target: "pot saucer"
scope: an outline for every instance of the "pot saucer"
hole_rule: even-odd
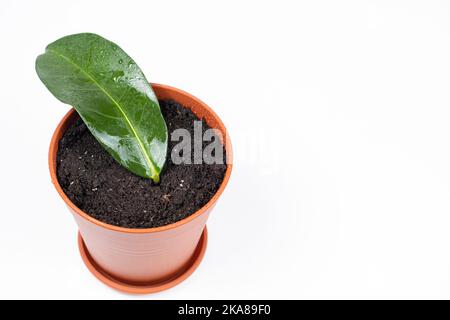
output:
[[[78,233],[78,245],[81,257],[89,270],[94,276],[105,284],[117,290],[128,293],[137,294],[148,294],[166,290],[180,283],[190,276],[194,272],[201,262],[204,256],[206,250],[208,237],[206,225],[204,230],[192,257],[188,265],[181,270],[178,274],[168,279],[158,282],[154,282],[147,284],[142,284],[128,283],[117,279],[108,274],[97,265],[90,255],[85,245],[80,233]]]

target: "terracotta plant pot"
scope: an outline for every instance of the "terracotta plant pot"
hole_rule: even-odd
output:
[[[154,91],[159,99],[172,99],[191,109],[199,118],[204,118],[208,125],[221,131],[224,141],[227,157],[227,168],[223,182],[217,192],[209,202],[199,210],[185,219],[169,225],[154,228],[140,229],[134,229],[119,227],[107,224],[92,217],[75,206],[63,191],[58,181],[56,171],[56,159],[59,141],[65,131],[76,119],[77,115],[74,109],[70,110],[61,121],[56,129],[52,138],[49,153],[49,164],[51,179],[53,184],[73,215],[79,227],[79,237],[78,242],[81,255],[89,270],[99,279],[110,286],[120,290],[132,293],[149,293],[164,290],[178,284],[190,275],[200,263],[206,248],[207,239],[206,222],[210,213],[226,186],[232,170],[232,153],[230,141],[225,127],[219,117],[204,103],[195,97],[181,90],[164,85],[152,84]]]

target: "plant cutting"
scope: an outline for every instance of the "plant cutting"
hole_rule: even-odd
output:
[[[205,252],[207,240],[206,222],[210,212],[226,186],[231,173],[231,147],[226,129],[218,116],[202,101],[183,91],[169,86],[149,83],[140,68],[119,46],[95,34],[84,33],[64,37],[50,44],[36,60],[36,71],[42,82],[57,99],[73,107],[60,122],[51,141],[49,155],[49,167],[53,184],[73,215],[79,227],[78,241],[81,257],[91,272],[103,282],[119,290],[135,293],[148,293],[163,290],[176,285],[190,275],[199,264]]]

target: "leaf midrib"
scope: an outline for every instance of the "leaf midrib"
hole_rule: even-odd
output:
[[[99,84],[94,77],[69,58],[55,50],[47,48],[47,51],[65,60],[77,68],[83,73],[103,92],[114,104],[121,113],[125,119],[127,124],[137,140],[140,147],[141,152],[146,160],[152,172],[152,179],[157,178],[157,172],[155,166],[150,158],[146,152],[143,144],[125,112],[120,105],[108,92],[108,91]]]

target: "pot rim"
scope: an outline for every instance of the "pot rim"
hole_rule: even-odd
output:
[[[59,123],[53,134],[50,145],[48,159],[48,163],[52,182],[58,193],[66,204],[81,217],[90,222],[103,228],[124,233],[140,234],[161,232],[176,228],[192,221],[204,213],[213,206],[223,192],[229,180],[232,169],[232,148],[228,133],[223,123],[216,113],[211,108],[198,98],[182,90],[163,84],[151,83],[152,87],[156,87],[167,90],[176,92],[179,94],[184,95],[197,102],[199,106],[207,111],[218,123],[219,130],[223,131],[226,154],[227,168],[222,182],[219,188],[212,198],[201,208],[187,217],[174,223],[162,226],[151,228],[128,228],[111,225],[96,219],[78,208],[67,196],[62,189],[57,178],[56,171],[56,157],[59,141],[58,136],[63,126],[76,111],[74,108],[69,110]]]

